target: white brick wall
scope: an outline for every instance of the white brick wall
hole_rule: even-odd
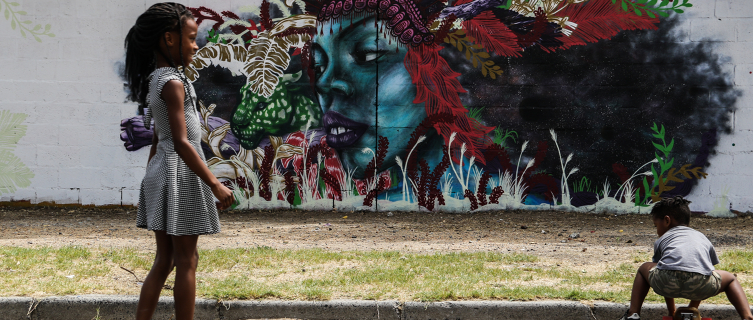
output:
[[[156,1],[46,0],[19,1],[34,23],[51,23],[55,38],[42,37],[43,43],[21,38],[18,30],[12,30],[8,21],[0,19],[0,62],[0,110],[28,114],[26,136],[19,142],[14,152],[35,174],[31,186],[9,194],[0,194],[0,201],[20,201],[92,204],[99,205],[119,204],[132,205],[137,201],[139,182],[143,175],[148,149],[127,152],[118,138],[120,120],[135,115],[135,105],[125,102],[122,80],[116,74],[116,63],[123,58],[123,38],[138,15]],[[734,73],[734,83],[743,93],[734,116],[734,134],[723,135],[716,155],[711,158],[709,179],[703,180],[690,197],[695,200],[692,210],[711,210],[714,199],[724,187],[731,187],[730,199],[736,210],[753,211],[753,194],[749,191],[753,174],[753,54],[753,7],[750,0],[692,0],[694,7],[686,10],[680,41],[713,41],[720,55],[731,57],[726,68]],[[186,4],[192,6],[206,5],[214,8],[231,9],[254,4],[261,1],[231,0],[190,0]]]

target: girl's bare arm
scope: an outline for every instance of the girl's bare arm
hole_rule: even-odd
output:
[[[185,93],[183,83],[177,80],[173,80],[167,82],[164,86],[161,95],[167,105],[169,125],[171,130],[175,151],[192,171],[209,186],[214,194],[220,202],[222,208],[228,208],[234,201],[233,196],[231,191],[221,184],[211,172],[187,138],[187,130],[185,120],[184,105]]]

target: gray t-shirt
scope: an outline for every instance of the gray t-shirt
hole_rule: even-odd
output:
[[[657,263],[657,268],[663,270],[671,270],[684,271],[698,273],[705,275],[711,275],[714,270],[713,266],[719,263],[717,255],[713,246],[704,234],[688,227],[682,226],[677,226],[670,229],[655,242],[654,247],[653,263]]]

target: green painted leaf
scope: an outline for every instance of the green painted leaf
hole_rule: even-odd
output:
[[[667,17],[669,16],[666,12],[662,11],[657,11],[656,13],[663,17]]]
[[[670,170],[668,169],[672,168],[674,162],[674,158],[670,160],[668,164],[667,162],[667,169],[664,171]]]
[[[615,4],[616,4],[616,0],[612,0],[612,3]]]
[[[641,200],[639,196],[639,189],[636,188],[634,192],[634,203],[636,206],[640,206],[641,204]]]
[[[41,25],[37,24],[32,30],[33,31],[39,31],[37,30],[41,29]]]
[[[27,118],[27,114],[17,113],[12,113],[7,110],[2,110],[0,113],[0,150],[9,150],[15,147],[15,145],[26,133],[27,127],[21,123]]]
[[[662,0],[662,1],[659,6],[659,7],[663,7],[667,6],[670,2],[670,0]]]
[[[662,151],[664,153],[666,153],[665,148],[664,146],[655,142],[652,142],[652,143],[656,149]]]
[[[626,2],[623,0],[622,5],[622,7],[623,11],[627,12],[628,11],[628,7]]]
[[[51,27],[51,26],[50,24],[46,24],[45,27],[45,32],[49,31]]]
[[[27,15],[27,12],[25,11],[17,11],[16,14],[21,15]]]
[[[644,177],[643,180],[644,191],[644,195],[645,199],[646,197],[647,199],[651,192],[651,190],[648,183],[647,177]],[[654,180],[656,180],[655,178]]]
[[[14,31],[16,28],[16,24],[15,20],[12,20],[11,22],[11,26]]]
[[[670,143],[667,147],[666,149],[669,151],[671,151],[673,148],[674,143],[674,139],[672,139]]]
[[[652,0],[648,2],[647,5],[648,6],[652,7],[655,6],[658,1],[659,0]]]
[[[642,16],[642,13],[640,9],[636,8],[634,11],[637,16]]]
[[[7,193],[13,193],[19,188],[23,188],[27,187],[31,184],[31,180],[34,176],[34,173],[16,156],[11,152],[6,150],[4,151],[0,151],[0,194]]]
[[[22,124],[27,117],[27,115],[19,113],[11,113],[9,110],[0,111],[0,194],[7,192],[15,192],[17,187],[26,187],[30,185],[30,180],[35,175],[11,152],[15,147],[17,142],[26,134],[26,126]]]
[[[33,22],[30,20],[25,20],[27,21],[23,21],[22,24],[30,24]]]
[[[674,9],[675,12],[679,14],[685,13],[684,12],[684,10],[680,9]]]
[[[43,41],[36,35],[34,35],[34,39],[38,42],[40,43]]]
[[[9,19],[10,13],[10,12],[6,6],[5,12],[4,10],[4,15],[7,21]]]
[[[9,5],[14,6],[19,6],[19,3],[17,2],[12,2],[10,3],[9,4]]]
[[[656,18],[655,14],[651,11],[650,10],[646,10],[646,14],[651,18],[654,19],[652,18]]]
[[[50,37],[55,37],[55,34],[54,33],[53,33],[46,34]]]
[[[25,39],[26,37],[26,32],[22,29],[20,29],[21,34]]]

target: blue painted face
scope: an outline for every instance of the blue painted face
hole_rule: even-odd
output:
[[[316,34],[313,47],[317,78],[316,85],[318,100],[324,112],[323,125],[327,133],[327,144],[336,149],[345,168],[356,169],[353,177],[362,178],[367,164],[372,160],[373,154],[361,152],[365,148],[376,149],[378,135],[386,137],[391,142],[381,170],[392,167],[398,154],[404,161],[411,133],[426,116],[424,104],[414,104],[416,89],[404,65],[407,48],[386,37],[376,29],[383,27],[381,22],[375,25],[373,16],[352,20],[346,17],[340,22],[324,22],[322,35]]]

